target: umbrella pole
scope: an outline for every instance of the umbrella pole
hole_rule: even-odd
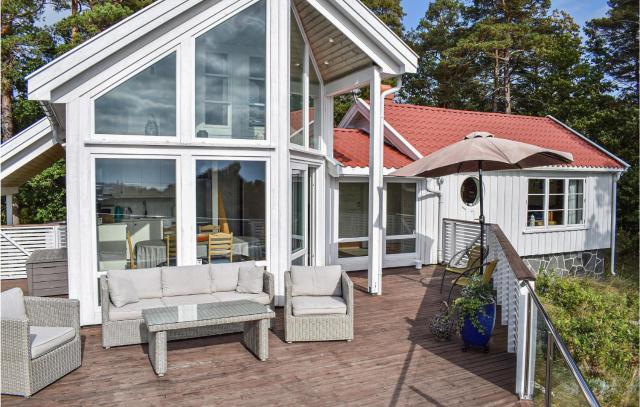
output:
[[[480,227],[480,261],[481,273],[485,272],[483,269],[484,259],[484,237],[485,221],[483,207],[483,186],[482,173],[483,175],[482,161],[480,160],[478,161],[479,183],[479,193],[480,215],[479,219]]]

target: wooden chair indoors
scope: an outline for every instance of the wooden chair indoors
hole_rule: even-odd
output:
[[[227,257],[229,260],[229,262],[233,262],[233,233],[226,233],[221,232],[217,233],[213,233],[209,234],[208,241],[208,262],[211,263],[213,257],[216,256]]]
[[[450,289],[449,294],[447,300],[447,304],[450,304],[451,297],[454,287],[459,286],[464,287],[468,285],[470,277],[475,274],[481,272],[484,268],[483,275],[483,283],[489,284],[498,261],[497,259],[482,265],[485,267],[479,266],[473,267],[469,269],[459,276],[454,280]]]
[[[177,259],[177,242],[175,234],[168,234],[164,237],[166,248],[166,264],[168,267],[171,263],[171,259]]]
[[[440,293],[442,293],[445,278],[447,273],[451,273],[460,275],[471,269],[480,265],[481,252],[480,251],[480,245],[476,244],[472,244],[472,245],[464,249],[453,255],[453,256],[449,262],[444,268],[441,282]],[[488,253],[488,249],[485,245],[483,258],[486,258]]]
[[[220,231],[220,226],[218,225],[209,224],[207,225],[203,225],[198,227],[198,233],[219,233]]]
[[[130,230],[127,229],[127,242],[129,257],[129,269],[135,269],[136,267],[135,260],[134,247],[133,249],[132,236]]]

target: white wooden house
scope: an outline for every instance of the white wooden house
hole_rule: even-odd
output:
[[[380,294],[382,267],[437,263],[443,218],[474,219],[477,207],[460,202],[459,191],[465,175],[446,177],[443,181],[387,178],[385,174],[427,153],[396,125],[382,119],[393,113],[393,105],[384,100],[398,88],[382,89],[381,81],[416,71],[418,57],[364,5],[353,0],[159,0],[28,76],[29,98],[43,102],[48,119],[17,138],[45,140],[47,154],[65,154],[67,169],[67,236],[70,297],[81,299],[81,324],[101,323],[97,279],[107,270],[168,264],[187,265],[210,261],[205,240],[212,229],[233,233],[233,260],[254,259],[274,273],[278,306],[284,291],[283,273],[293,264],[341,263],[346,269],[369,269],[369,292]],[[502,224],[522,256],[612,248],[616,181],[625,164],[593,145],[591,151],[614,160],[610,167],[546,169],[525,173],[487,174],[488,219]],[[581,224],[556,229],[546,193],[542,206],[531,208],[532,228],[528,228],[526,181],[534,172],[547,192],[557,174],[569,191],[579,187],[568,179],[583,179]],[[24,162],[37,163],[42,154],[35,143],[15,143],[9,150],[23,161],[3,162],[2,181],[28,176]],[[363,87],[370,87],[371,101],[358,101],[340,126],[353,128],[334,130],[333,97]],[[566,211],[570,201],[577,217],[576,194],[563,196]],[[472,184],[465,194],[473,197]]]
[[[324,264],[330,260],[330,204],[332,197],[327,187],[339,164],[332,159],[333,96],[370,85],[374,106],[382,106],[381,81],[416,71],[417,56],[368,9],[356,0],[159,0],[28,76],[29,99],[43,102],[51,125],[51,139],[64,146],[67,169],[67,235],[70,297],[81,299],[82,324],[100,323],[100,303],[96,281],[108,269],[174,264],[185,265],[209,261],[203,240],[210,229],[233,233],[233,260],[255,259],[274,273],[279,303],[283,292],[283,272],[292,264]],[[372,245],[370,291],[379,292],[382,258],[383,227],[377,220],[382,204],[379,194],[372,195],[370,241]],[[372,191],[380,191],[383,182],[381,120],[371,124],[371,147],[377,160],[371,164]]]

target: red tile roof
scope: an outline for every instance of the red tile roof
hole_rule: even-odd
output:
[[[348,167],[368,167],[369,147],[369,135],[365,131],[357,129],[334,128],[334,158],[343,164]],[[383,155],[385,168],[400,168],[412,162],[412,160],[392,146],[385,143]]]
[[[610,168],[625,168],[622,164],[604,152],[549,118],[456,110],[404,104],[388,103],[385,107],[385,120],[392,126],[411,144],[425,156],[441,148],[461,140],[464,136],[474,131],[487,131],[495,136],[532,144],[547,148],[573,153],[574,161],[570,166]]]

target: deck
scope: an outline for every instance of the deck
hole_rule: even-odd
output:
[[[162,378],[155,377],[147,357],[147,346],[135,345],[104,350],[101,346],[100,327],[83,328],[83,364],[80,368],[26,400],[18,397],[2,396],[2,406],[23,405],[190,405],[297,406],[304,405],[339,406],[460,406],[519,405],[514,389],[516,356],[506,353],[506,329],[497,323],[490,353],[462,352],[460,342],[436,342],[429,332],[428,323],[439,307],[439,272],[430,266],[419,270],[408,268],[385,270],[382,283],[383,296],[371,296],[362,291],[366,284],[366,272],[351,273],[356,288],[355,296],[355,338],[351,343],[337,342],[286,344],[283,340],[282,308],[278,309],[275,331],[270,333],[270,359],[261,363],[240,344],[240,334],[170,342],[167,375]]]

